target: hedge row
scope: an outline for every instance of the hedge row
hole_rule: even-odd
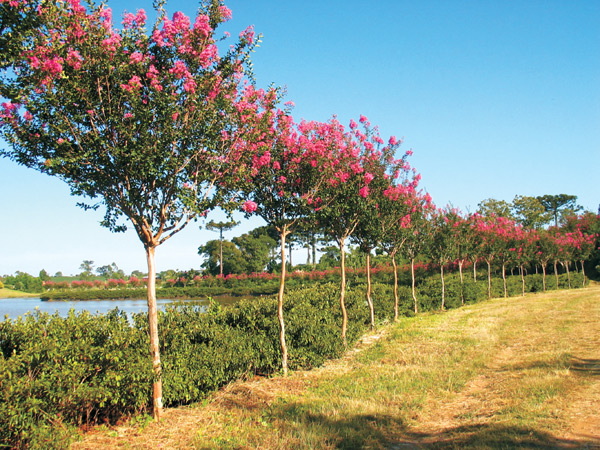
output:
[[[65,318],[38,312],[0,324],[0,447],[42,449],[67,448],[75,427],[85,424],[113,422],[125,416],[147,412],[151,406],[152,367],[148,355],[147,314],[136,314],[130,318],[116,309],[106,314],[71,313]],[[213,302],[208,309],[190,305],[176,305],[159,314],[159,326],[165,405],[170,406],[196,402],[224,384],[248,375],[276,373],[280,367],[279,329],[276,314],[276,301],[272,298],[258,298],[222,308]],[[317,367],[328,359],[340,356],[344,350],[340,337],[341,316],[338,284],[317,284],[288,293],[284,304],[290,369]],[[487,280],[481,278],[477,283],[467,278],[461,286],[457,275],[450,275],[446,284],[446,304],[448,308],[460,306],[463,296],[468,303],[487,298]],[[358,284],[348,291],[347,302],[349,315],[348,342],[352,345],[365,329],[369,320],[364,294],[366,286]],[[440,308],[441,281],[438,276],[425,279],[417,288],[421,311]],[[389,320],[393,313],[392,288],[390,284],[375,283],[373,291],[376,314],[379,322]],[[410,287],[402,286],[400,290],[400,311],[411,316],[413,308]],[[528,291],[541,291],[541,276],[527,276]],[[520,277],[509,277],[509,293],[521,295]],[[502,279],[493,279],[494,296],[503,295]],[[572,274],[572,286],[580,286],[583,278],[578,274]],[[566,276],[561,275],[559,287],[566,285]],[[557,284],[552,276],[546,282]]]
[[[279,283],[271,283],[267,285],[234,288],[216,287],[182,287],[156,288],[157,299],[205,299],[212,296],[226,295],[229,296],[250,296],[273,295],[278,291]],[[40,298],[45,301],[74,300],[97,300],[120,299],[145,299],[147,295],[146,287],[137,289],[127,288],[122,289],[103,289],[52,291],[43,293]]]
[[[136,314],[130,319],[122,312],[114,310],[106,314],[71,313],[65,318],[38,312],[0,323],[0,435],[0,446],[37,449],[66,448],[75,426],[115,421],[124,416],[146,412],[151,404],[152,367],[148,355],[147,314]],[[280,353],[275,299],[265,298],[241,302],[232,307],[221,308],[214,302],[206,314],[199,306],[174,306],[159,314],[159,327],[163,368],[164,404],[170,406],[200,401],[210,392],[231,381],[250,374],[272,374],[280,369]],[[340,356],[344,349],[339,336],[340,316],[336,286],[328,285],[299,290],[287,296],[285,312],[291,369],[317,367],[328,359]],[[349,319],[348,340],[352,344],[362,332],[368,317],[357,292],[348,296]]]

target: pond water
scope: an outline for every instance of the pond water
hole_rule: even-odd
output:
[[[6,299],[0,299],[0,322],[6,318],[16,319],[28,312],[33,312],[36,308],[43,312],[47,312],[50,314],[58,313],[61,317],[66,317],[71,309],[77,312],[86,310],[92,313],[105,313],[113,309],[118,308],[130,315],[134,313],[147,312],[147,302],[145,299],[141,300],[130,299],[126,300],[97,300],[75,301],[42,301],[38,298],[8,298]],[[175,302],[198,305],[209,305],[209,300],[186,300],[158,299],[157,304],[158,308],[164,310],[165,306]],[[236,303],[240,298],[223,297],[225,298],[215,298],[221,305]]]

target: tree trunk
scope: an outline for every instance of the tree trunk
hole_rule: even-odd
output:
[[[392,263],[394,272],[394,322],[398,321],[399,313],[399,308],[398,285],[398,280],[397,265],[395,257],[396,253],[394,251],[391,255],[392,259]]]
[[[554,264],[554,270],[556,281],[556,288],[558,291],[559,287],[559,280],[558,273],[557,262],[555,259]]]
[[[581,265],[581,269],[583,277],[583,283],[582,287],[585,287],[586,281],[586,277],[584,267],[584,261],[582,260],[580,261]]]
[[[547,291],[546,290],[546,264],[542,264],[543,278],[543,292]]]
[[[441,273],[442,289],[442,295],[441,310],[444,311],[445,309],[445,287],[444,270],[444,266],[442,263],[440,266]]]
[[[416,295],[415,282],[414,260],[414,259],[415,258],[411,258],[411,269],[412,289],[412,295],[414,303],[414,313],[417,314],[418,312],[418,303]]]
[[[507,298],[507,285],[506,276],[505,263],[503,263],[502,266],[502,273],[504,289],[504,297]]]
[[[289,261],[290,269],[291,271],[293,267],[292,256],[292,244],[290,241],[289,246]]]
[[[278,296],[278,316],[280,327],[280,341],[282,353],[282,367],[284,375],[287,375],[288,371],[288,363],[287,365],[288,355],[285,337],[285,326],[283,314],[283,308],[284,290],[286,271],[285,246],[286,236],[288,233],[287,227],[283,226],[280,231],[281,243],[281,262],[282,260],[280,279],[280,284]]]
[[[316,248],[317,250],[316,242],[316,238],[314,234],[311,235],[312,242],[311,240],[312,256],[312,265],[315,266],[316,266]]]
[[[220,253],[219,258],[220,270],[220,274],[222,278],[223,276],[223,238],[222,233],[221,231],[220,242]]]
[[[465,303],[464,298],[463,285],[464,281],[463,276],[463,270],[464,260],[459,260],[458,265],[459,263],[459,270],[461,285],[461,304],[464,305]]]
[[[566,269],[568,280],[568,286],[570,290],[571,288],[571,280],[570,276],[569,261],[566,261],[563,265]]]
[[[346,335],[347,331],[347,319],[348,321],[347,310],[345,304],[346,275],[345,262],[345,250],[344,248],[345,238],[341,238],[339,242],[341,262],[341,276],[340,299],[340,304],[342,312],[342,332],[341,336],[345,347],[347,347],[347,339]]]
[[[520,266],[522,282],[522,296],[525,296],[525,284],[524,267],[522,266]]]
[[[473,276],[475,283],[477,280],[477,261],[476,259],[473,263]]]
[[[366,297],[370,312],[371,326],[371,330],[375,330],[374,307],[373,302],[371,296],[371,282],[370,259],[370,251],[367,251],[366,259],[367,289]]]
[[[486,260],[488,267],[488,297],[490,298],[492,297],[491,288],[491,262],[488,260]]]
[[[148,269],[147,298],[150,341],[150,351],[152,362],[154,375],[153,388],[153,417],[156,422],[160,421],[162,414],[163,407],[162,400],[162,374],[158,330],[158,319],[156,297],[156,277],[155,254],[155,247],[150,246],[146,246],[146,250]]]

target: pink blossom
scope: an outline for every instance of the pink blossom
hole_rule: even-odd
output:
[[[142,53],[136,51],[130,55],[130,62],[133,63],[139,63],[143,61],[144,57]]]
[[[280,183],[285,184],[287,180],[285,176],[280,176],[279,179]]]
[[[56,57],[55,58],[49,59],[44,62],[43,62],[42,66],[43,70],[50,73],[50,75],[55,76],[61,73],[63,69],[62,64],[63,61],[62,58]]]
[[[124,115],[124,119],[128,119],[133,117],[133,114],[131,113],[127,113]]]
[[[68,53],[67,58],[67,64],[73,68],[73,69],[78,70],[82,67],[83,58],[78,51],[70,49]]]
[[[367,186],[365,186],[359,190],[359,195],[364,198],[367,198],[369,194],[369,190]]]
[[[179,113],[175,112],[172,116],[173,121],[177,121],[178,117],[179,117]]]
[[[349,125],[351,129],[353,129],[357,128],[358,124],[352,119],[350,121],[350,125]]]
[[[249,42],[248,43],[252,44],[254,41],[255,33],[252,25],[248,27],[243,31],[239,34],[240,39],[244,39]]]
[[[374,177],[371,173],[367,172],[365,172],[364,176],[364,180],[365,184],[369,184],[374,178]]]
[[[395,136],[391,136],[389,140],[389,144],[390,146],[394,146],[398,144],[398,141],[396,137]]]
[[[144,9],[138,9],[137,12],[135,19],[136,22],[139,27],[140,27],[144,26],[147,19],[147,17],[146,13]]]
[[[227,21],[231,19],[232,17],[232,13],[230,9],[228,7],[224,6],[220,6],[219,9],[223,21]]]
[[[205,37],[208,37],[212,31],[212,29],[209,24],[209,17],[205,15],[197,15],[193,28],[194,31],[200,34]]]
[[[25,111],[24,115],[24,119],[27,121],[29,121],[33,120],[33,116],[29,111]]]
[[[360,123],[364,123],[363,124],[368,122],[368,120],[366,116],[362,115],[361,114],[359,119]]]
[[[257,210],[257,205],[255,202],[248,200],[243,205],[243,210],[247,213],[251,213]]]

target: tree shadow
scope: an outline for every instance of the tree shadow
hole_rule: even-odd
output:
[[[311,432],[319,436],[328,443],[327,448],[334,448],[342,450],[367,449],[397,450],[412,449],[468,449],[472,450],[495,449],[539,449],[544,450],[559,449],[600,449],[600,440],[589,437],[582,437],[575,439],[560,439],[546,432],[527,427],[512,426],[499,424],[475,424],[446,429],[431,434],[411,432],[406,424],[400,418],[383,414],[360,414],[338,419],[308,411],[306,405],[296,404],[288,404],[272,413],[272,417],[288,423],[293,422],[297,428],[310,428]]]
[[[600,359],[586,359],[573,356],[563,361],[535,361],[505,366],[494,370],[497,372],[524,371],[534,369],[568,369],[571,371],[580,375],[593,377],[600,376]]]
[[[587,437],[583,437],[576,439],[570,439],[558,438],[546,432],[527,427],[512,426],[499,424],[473,424],[445,430],[438,435],[430,436],[420,435],[414,436],[411,442],[416,446],[412,448],[431,449],[467,449],[472,450],[495,449],[533,449],[546,450],[577,449],[600,449],[600,440]],[[394,445],[387,448],[394,449]],[[396,448],[407,448],[406,446]]]
[[[570,370],[583,375],[592,376],[596,377],[600,375],[600,359],[585,359],[581,358],[573,357],[570,362]]]

